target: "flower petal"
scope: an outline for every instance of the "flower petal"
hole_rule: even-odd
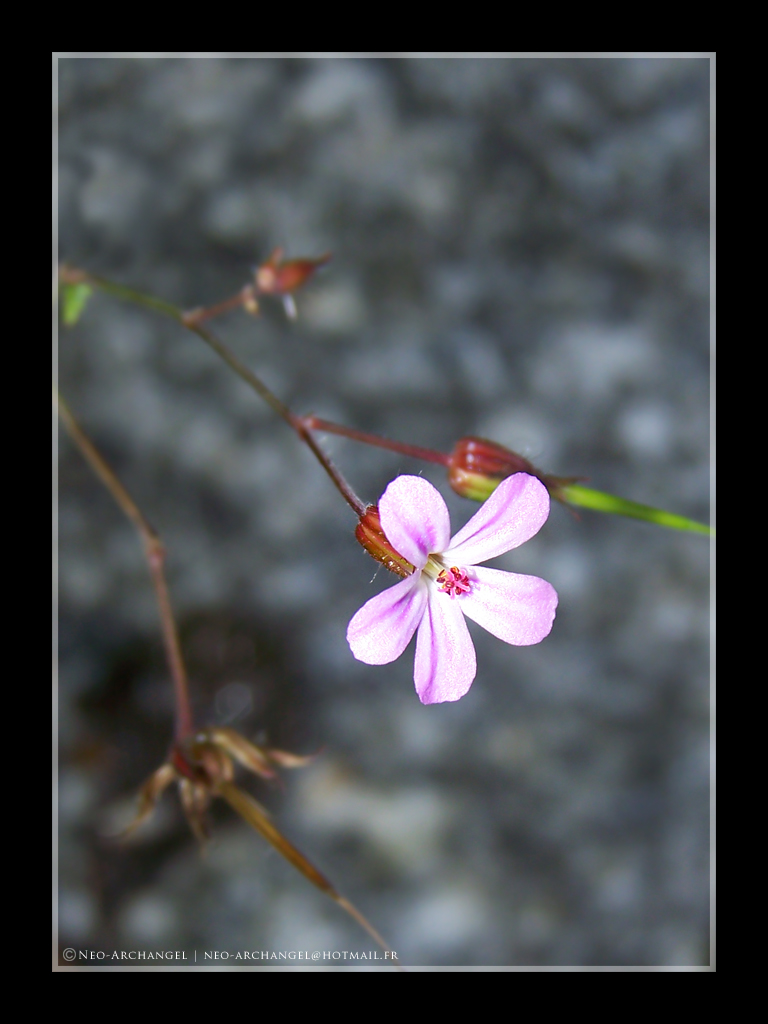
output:
[[[491,633],[507,643],[520,646],[536,644],[550,633],[559,596],[551,585],[538,577],[518,574],[482,567],[474,567],[470,572],[472,591],[456,600],[464,614]]]
[[[547,489],[537,478],[525,473],[518,473],[504,479],[469,522],[453,537],[448,548],[444,552],[446,563],[473,565],[497,556],[519,546],[537,533],[548,517],[550,501]]]
[[[458,700],[468,691],[476,675],[476,660],[474,647],[458,601],[430,586],[428,592],[428,604],[418,629],[414,670],[414,678],[417,692],[422,703],[429,704]]]
[[[415,574],[369,600],[351,619],[347,632],[347,639],[353,654],[358,660],[371,665],[381,665],[390,663],[398,658],[406,648],[423,616],[427,602],[427,586],[418,570]]]
[[[450,541],[450,520],[447,507],[440,493],[427,481],[420,477],[401,475],[390,483],[378,503],[381,525],[390,544],[406,559],[419,569],[425,565],[429,554],[443,551]]]

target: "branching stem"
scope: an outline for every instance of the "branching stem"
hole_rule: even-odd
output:
[[[365,514],[366,506],[356,494],[313,437],[313,431],[330,433],[447,467],[451,465],[451,456],[434,450],[391,440],[327,421],[315,416],[297,416],[209,330],[201,326],[201,321],[238,305],[244,305],[256,295],[253,286],[247,286],[237,295],[215,306],[186,313],[173,304],[65,264],[60,267],[60,281],[66,285],[88,284],[114,296],[168,316],[197,335],[290,426],[313,453],[346,501],[360,518]],[[532,466],[529,471],[534,472],[545,485],[553,498],[568,506],[576,506],[653,522],[661,526],[713,536],[715,532],[708,526],[681,516],[587,488],[580,483],[581,477],[561,478],[541,473]]]
[[[247,384],[293,429],[301,440],[308,446],[336,487],[353,510],[359,516],[364,514],[366,505],[355,493],[339,471],[323,451],[301,418],[296,416],[267,386],[262,380],[240,361],[234,353],[215,335],[197,322],[194,315],[187,314],[175,305],[65,264],[60,269],[60,279],[62,283],[71,284],[85,283],[114,296],[168,316],[198,336]]]

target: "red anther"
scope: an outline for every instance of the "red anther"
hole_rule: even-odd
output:
[[[466,571],[456,566],[442,570],[438,576],[436,581],[441,591],[447,593],[452,598],[471,592],[471,582]]]

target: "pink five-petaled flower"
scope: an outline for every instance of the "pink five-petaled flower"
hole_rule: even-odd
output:
[[[441,494],[421,477],[401,476],[389,484],[378,505],[381,526],[391,546],[416,568],[412,575],[368,601],[351,620],[346,636],[355,658],[370,665],[387,664],[399,658],[418,629],[414,671],[415,687],[423,704],[458,700],[469,690],[476,673],[476,657],[464,614],[509,645],[530,645],[540,642],[551,630],[557,604],[556,590],[543,579],[477,566],[482,562],[511,550],[533,537],[548,518],[550,502],[546,487],[536,478],[522,472],[504,479],[471,520],[451,539],[449,513]]]

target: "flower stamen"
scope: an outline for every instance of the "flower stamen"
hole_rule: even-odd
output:
[[[447,593],[453,598],[471,592],[471,582],[466,571],[456,566],[443,569],[439,574],[436,581],[441,592]]]

